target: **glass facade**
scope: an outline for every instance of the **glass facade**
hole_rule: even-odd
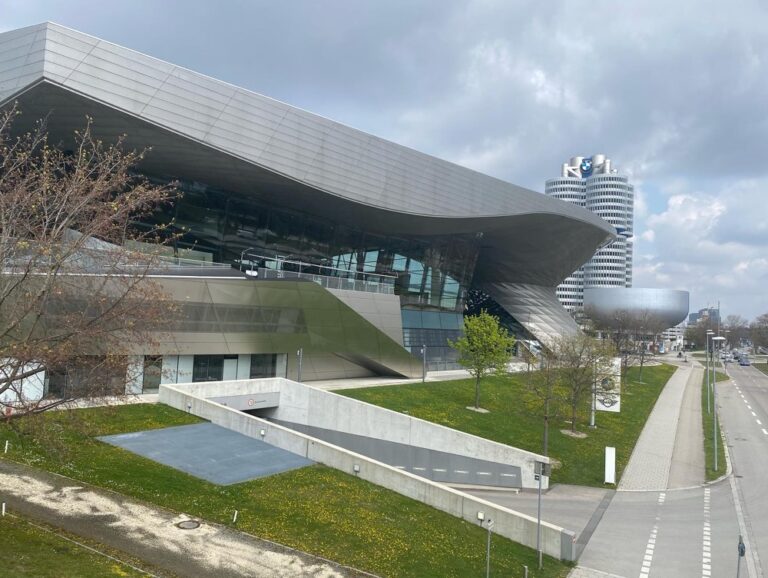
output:
[[[461,313],[442,311],[430,311],[414,309],[402,309],[402,315],[404,346],[414,355],[421,358],[426,354],[427,370],[434,371],[454,369],[459,367],[457,363],[458,353],[449,345],[448,340],[454,341],[461,335],[463,326],[463,317]]]
[[[466,292],[471,282],[480,241],[473,235],[429,236],[387,236],[300,212],[260,203],[257,197],[246,199],[239,195],[214,189],[203,184],[180,182],[183,195],[169,212],[156,215],[159,222],[171,222],[176,239],[174,245],[177,256],[205,261],[238,264],[243,253],[247,251],[334,268],[340,276],[345,271],[395,276],[395,293],[400,295],[403,306],[422,307],[447,311],[462,311]]]

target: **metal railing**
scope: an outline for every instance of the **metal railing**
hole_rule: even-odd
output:
[[[289,259],[278,256],[266,256],[245,250],[241,255],[240,264],[240,270],[251,278],[268,279],[289,279],[296,278],[307,279],[317,283],[326,288],[388,294],[394,294],[396,276],[342,269],[330,266]]]

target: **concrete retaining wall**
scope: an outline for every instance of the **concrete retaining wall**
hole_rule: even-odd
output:
[[[267,389],[272,381],[272,391],[280,389],[282,406],[284,392],[278,379],[217,383],[215,390],[207,383],[160,385],[160,401],[183,411],[187,411],[219,425],[300,455],[312,460],[359,477],[473,523],[477,523],[477,514],[480,510],[493,520],[495,533],[532,548],[536,547],[537,524],[534,518],[497,505],[398,469],[339,447],[205,399],[206,391],[220,395],[240,395],[254,391],[254,384]],[[575,533],[549,523],[541,522],[542,552],[559,559],[574,560]]]
[[[538,487],[534,470],[536,461],[549,463],[549,458],[510,446],[502,444],[373,405],[282,378],[184,384],[183,389],[191,394],[209,397],[237,396],[252,393],[280,392],[279,407],[264,412],[264,416],[281,421],[399,443],[476,459],[519,467],[521,471],[521,487],[533,489]],[[547,490],[549,481],[546,476],[542,481],[542,488]],[[230,407],[238,408],[229,402]],[[245,406],[238,409],[251,409]]]

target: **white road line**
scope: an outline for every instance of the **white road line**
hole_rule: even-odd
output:
[[[502,473],[501,476],[504,477],[517,477],[516,474],[510,474]]]
[[[762,425],[762,424],[761,420],[757,419],[756,421],[758,425]]]
[[[704,517],[702,537],[702,577],[707,577],[711,576],[711,536],[710,513],[710,488],[705,488],[704,493],[704,506],[703,504]]]
[[[461,474],[467,474],[470,472],[463,470],[454,470],[454,473]]]
[[[448,470],[444,469],[438,468],[433,468],[433,471],[436,472],[445,472]]]
[[[646,548],[644,557],[639,574],[639,578],[647,578],[649,577],[654,551],[656,538],[658,533],[658,523],[652,528]],[[659,503],[663,503],[663,492],[659,497],[660,501]]]
[[[753,411],[751,411],[751,412],[754,418],[755,416],[756,418],[756,413]]]
[[[747,576],[758,576],[757,569],[760,565],[759,555],[751,549],[750,538],[744,517],[743,510],[738,488],[738,479],[734,476],[729,476],[729,483],[733,500],[733,504],[735,509],[740,532],[743,538],[746,549],[746,564]]]
[[[762,432],[766,435],[768,435],[768,430],[767,430],[764,428],[763,427]]]
[[[752,409],[751,405],[747,404],[748,409],[751,410],[752,410]]]
[[[416,471],[424,471],[427,469],[423,467],[414,467],[413,469]]]
[[[482,475],[489,476],[493,474],[490,472],[476,472],[478,476],[479,475]]]

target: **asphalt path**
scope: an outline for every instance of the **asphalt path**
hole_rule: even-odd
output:
[[[727,370],[732,381],[717,383],[721,421],[727,437],[734,477],[733,481],[742,506],[748,553],[751,557],[758,577],[768,575],[768,482],[768,395],[768,376],[753,367],[729,364]]]
[[[738,525],[733,506],[731,487],[726,479],[712,486],[662,492],[617,492],[579,562],[580,566],[619,576],[644,578],[648,576],[677,577],[718,577],[734,575],[735,571]]]

